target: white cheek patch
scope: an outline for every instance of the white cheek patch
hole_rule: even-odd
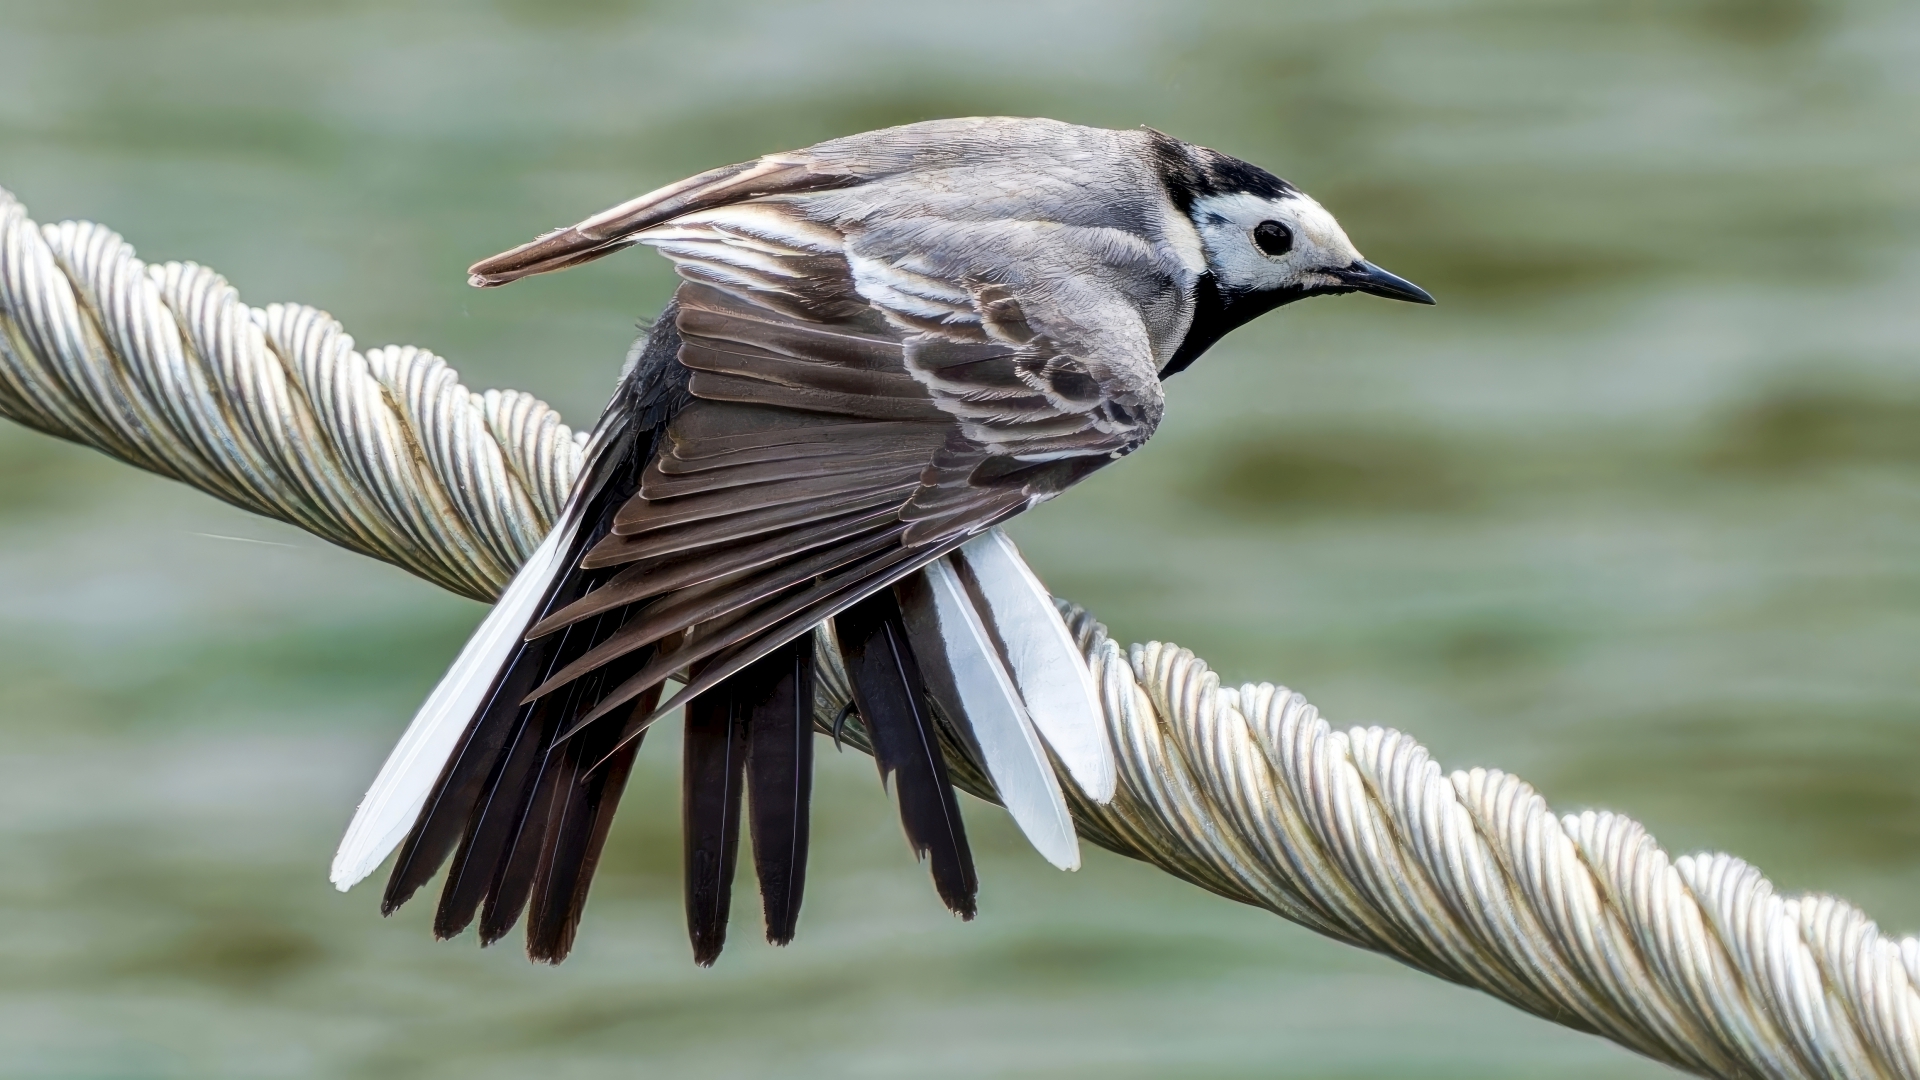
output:
[[[1259,251],[1251,241],[1251,230],[1237,222],[1200,219],[1197,224],[1206,253],[1208,267],[1222,284],[1235,288],[1265,289],[1280,286],[1291,273],[1283,261],[1272,260]]]
[[[1206,251],[1209,266],[1226,287],[1261,291],[1292,287],[1311,287],[1333,283],[1321,270],[1349,265],[1361,258],[1333,216],[1307,195],[1298,194],[1275,200],[1245,192],[1196,199],[1191,212]],[[1252,238],[1253,229],[1266,220],[1280,221],[1294,231],[1294,247],[1282,258],[1271,258],[1257,248]]]

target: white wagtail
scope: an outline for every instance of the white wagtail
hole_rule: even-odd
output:
[[[663,314],[634,348],[567,508],[416,717],[359,808],[332,868],[345,890],[400,846],[382,906],[392,912],[452,857],[433,929],[451,937],[479,916],[482,941],[498,940],[527,912],[529,956],[556,963],[568,953],[611,817],[647,725],[685,704],[683,806],[687,915],[696,961],[710,965],[723,945],[744,793],[769,941],[792,939],[804,884],[816,692],[814,627],[845,662],[860,726],[885,779],[893,777],[906,836],[954,913],[973,915],[977,880],[940,742],[972,755],[1029,838],[1056,866],[1077,867],[1078,843],[1048,750],[1090,799],[1112,798],[1115,768],[1091,675],[1047,594],[996,526],[1144,444],[1163,415],[1163,383],[1236,326],[1295,299],[1353,291],[1430,304],[1428,293],[1364,260],[1332,217],[1310,197],[1258,167],[1151,130],[1109,131],[1032,118],[932,121],[862,134],[701,173],[473,266],[471,283],[485,287],[590,261],[637,242],[660,249],[682,278]],[[670,677],[686,685],[662,703]]]

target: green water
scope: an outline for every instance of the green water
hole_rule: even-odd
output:
[[[1920,6],[1897,1],[1695,0],[1234,3],[703,4],[0,0],[0,177],[42,221],[87,216],[119,228],[149,260],[196,259],[223,270],[253,303],[296,299],[329,308],[366,344],[414,342],[450,356],[471,385],[532,389],[583,422],[595,411],[638,318],[658,310],[670,282],[658,259],[635,254],[485,294],[463,285],[468,262],[692,171],[865,128],[941,115],[1006,112],[1163,129],[1270,166],[1321,198],[1370,257],[1435,292],[1433,310],[1352,297],[1295,306],[1237,334],[1172,384],[1167,421],[1149,449],[1015,526],[1041,576],[1134,640],[1179,640],[1231,677],[1285,680],[1340,723],[1384,723],[1416,734],[1449,766],[1500,765],[1532,779],[1561,810],[1606,806],[1638,816],[1673,850],[1731,850],[1789,889],[1839,892],[1897,931],[1920,919]],[[9,1077],[1651,1077],[1653,1064],[1096,851],[1075,876],[1047,869],[993,807],[968,806],[985,885],[974,925],[946,917],[909,859],[865,758],[825,754],[814,878],[799,942],[773,951],[743,921],[716,971],[689,965],[679,906],[673,740],[644,754],[572,961],[535,969],[514,948],[431,942],[423,909],[380,920],[372,892],[333,893],[325,867],[359,791],[482,609],[84,450],[0,429],[0,1074]]]

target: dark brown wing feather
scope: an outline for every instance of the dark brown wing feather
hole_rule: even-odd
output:
[[[669,530],[633,536],[621,536],[611,532],[585,556],[585,567],[617,565],[641,559],[723,544],[783,529],[796,528],[845,513],[880,507],[893,508],[912,491],[912,487],[883,487],[806,502],[779,505],[703,521]]]
[[[802,552],[850,538],[898,519],[898,509],[889,506],[878,509],[860,509],[807,524],[805,528],[765,539],[745,538],[727,554],[718,558],[701,553],[676,553],[632,562],[604,586],[533,627],[532,633],[544,634],[600,612],[756,568]],[[615,565],[611,560],[598,565]]]
[[[807,272],[785,277],[763,243],[741,267],[725,262],[725,229],[709,235],[678,226],[672,253],[688,279],[675,294],[679,355],[694,402],[671,421],[634,497],[615,516],[610,536],[598,539],[585,565],[634,565],[533,627],[532,638],[614,610],[627,612],[621,628],[555,671],[528,694],[534,700],[634,651],[672,641],[574,725],[591,724],[674,672],[704,662],[702,683],[743,666],[811,626],[794,624],[803,614],[817,621],[937,556],[938,552],[1048,496],[1109,459],[1111,435],[1090,436],[1085,414],[1062,415],[1047,402],[1051,386],[1031,361],[1035,345],[988,340],[979,328],[957,330],[943,350],[927,331],[862,302],[844,258],[796,251]],[[1091,453],[1065,469],[1054,462],[995,471],[1003,455],[967,435],[954,410],[984,423],[988,404],[1006,414],[1005,437],[1058,454],[1061,442],[1079,437]],[[1010,298],[988,290],[989,314],[1009,325]],[[912,357],[940,369],[933,391]],[[758,289],[721,286],[730,277],[754,276]]]
[[[669,656],[674,658],[706,643],[731,622],[725,617],[759,610],[758,605],[804,588],[806,584],[851,563],[896,549],[904,527],[896,519],[801,559],[789,561],[728,583],[718,590],[684,595],[691,590],[677,590],[632,614],[620,630],[545,681],[528,695],[530,701],[551,693],[618,658],[667,637],[706,623],[702,635]],[[600,703],[606,710],[620,703],[611,695]],[[632,685],[628,698],[646,687]],[[605,714],[597,710],[592,718]]]

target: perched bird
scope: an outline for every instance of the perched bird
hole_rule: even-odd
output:
[[[419,713],[361,804],[333,866],[333,882],[348,889],[399,847],[382,906],[391,913],[450,860],[433,931],[452,937],[478,917],[483,943],[503,937],[525,913],[529,956],[556,963],[568,953],[607,829],[644,731],[667,710],[685,704],[683,807],[687,916],[696,961],[710,965],[723,945],[744,804],[769,941],[793,937],[804,885],[816,689],[816,627],[844,661],[858,721],[942,900],[962,918],[973,915],[977,880],[941,746],[943,734],[975,755],[1024,832],[1056,866],[1077,867],[1078,844],[1048,751],[1090,799],[1111,799],[1115,771],[1091,677],[1047,594],[996,526],[1143,445],[1164,412],[1163,383],[1236,326],[1299,298],[1354,291],[1431,304],[1426,292],[1364,260],[1332,217],[1305,193],[1255,166],[1152,130],[1104,130],[1039,119],[981,118],[927,122],[860,134],[709,171],[635,199],[474,266],[470,282],[483,288],[586,262],[639,242],[671,258],[682,282],[629,359],[566,509]]]

